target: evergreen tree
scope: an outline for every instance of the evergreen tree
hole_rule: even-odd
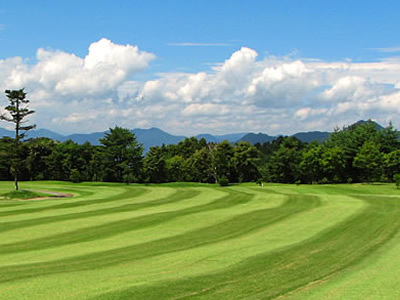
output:
[[[361,178],[365,181],[369,182],[381,179],[382,172],[382,168],[383,156],[379,149],[379,145],[376,144],[371,141],[366,141],[361,147],[359,152],[355,158],[353,163],[355,167],[361,170],[363,174]]]
[[[138,177],[142,168],[143,156],[142,158],[143,149],[142,145],[137,142],[135,135],[126,129],[116,126],[115,128],[111,129],[109,133],[106,133],[104,138],[100,139],[100,143],[103,145],[102,150],[102,164],[104,175],[103,180],[110,181],[123,182],[125,178],[129,178]]]
[[[18,182],[19,174],[22,168],[25,166],[21,141],[25,136],[26,132],[36,127],[36,125],[26,125],[27,120],[24,120],[25,117],[34,113],[34,111],[29,109],[28,105],[30,101],[26,97],[27,93],[24,92],[24,88],[19,90],[6,90],[5,92],[7,97],[9,101],[9,105],[5,107],[7,114],[0,115],[0,119],[9,122],[14,123],[15,127],[14,150],[12,156],[10,157],[11,165],[11,170],[13,174],[14,178],[15,188],[17,190],[19,189]]]
[[[161,148],[157,146],[153,146],[155,147],[151,147],[144,160],[144,172],[146,177],[146,181],[152,183],[161,183],[167,181],[166,166],[166,162],[162,152]]]

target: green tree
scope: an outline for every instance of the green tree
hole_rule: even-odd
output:
[[[52,153],[48,156],[49,167],[49,171],[51,179],[62,180],[69,180],[70,176],[71,170],[75,169],[79,171],[81,180],[92,180],[93,176],[90,169],[94,150],[90,143],[86,143],[82,145],[80,145],[75,142],[71,140],[66,141],[61,143],[57,143],[53,149]]]
[[[294,183],[300,179],[300,167],[299,167],[302,157],[302,149],[303,145],[300,140],[294,137],[286,137],[282,142],[279,147],[270,158],[268,165],[268,170],[269,180],[275,182],[290,183]]]
[[[14,149],[13,154],[10,159],[11,163],[11,172],[13,173],[14,179],[15,189],[18,190],[19,189],[18,182],[19,175],[21,170],[24,166],[24,157],[22,156],[23,152],[21,141],[25,136],[26,132],[37,127],[34,125],[26,125],[27,120],[24,120],[24,118],[34,113],[34,111],[29,109],[28,105],[30,101],[26,97],[27,93],[24,92],[24,88],[19,90],[6,90],[5,92],[9,102],[9,105],[5,107],[6,114],[0,115],[0,119],[9,122],[14,123],[15,128]]]
[[[321,164],[323,175],[329,182],[343,182],[347,180],[346,173],[346,158],[344,150],[337,146],[332,147],[323,147],[323,150],[321,160]]]
[[[299,166],[301,172],[302,182],[307,183],[314,183],[321,180],[323,178],[322,155],[323,151],[322,146],[317,143],[312,143],[303,151],[302,155],[302,159]]]
[[[362,180],[369,182],[373,181],[380,180],[382,173],[382,166],[383,158],[382,154],[379,149],[379,145],[377,145],[371,141],[366,141],[362,146],[358,154],[354,159],[354,167],[360,169],[362,173]]]
[[[185,165],[185,159],[178,155],[176,155],[166,160],[166,167],[167,171],[168,181],[173,182],[181,181],[185,181],[187,177],[187,171]]]
[[[12,138],[8,137],[4,137],[0,139],[0,180],[11,180],[13,179],[13,175],[11,173],[11,167],[10,156],[12,155],[14,147],[14,141]]]
[[[103,180],[110,181],[123,182],[124,177],[138,177],[142,167],[143,159],[142,155],[143,151],[143,147],[137,141],[135,135],[126,129],[116,126],[115,128],[111,129],[109,133],[106,133],[104,138],[100,139],[100,143],[102,144],[102,163],[104,174]]]
[[[238,143],[234,149],[234,154],[232,160],[234,164],[238,177],[236,181],[242,182],[246,182],[253,181],[257,180],[259,176],[258,168],[259,160],[259,152],[256,147],[252,146],[249,142],[242,142],[244,141]]]
[[[181,141],[174,147],[175,153],[171,156],[178,155],[186,159],[190,158],[196,151],[206,147],[207,143],[205,139],[203,138],[199,140],[194,137],[190,137],[192,138],[187,138],[182,141]]]
[[[385,153],[389,153],[396,150],[400,148],[399,133],[393,126],[391,122],[388,127],[384,128],[378,132],[377,141],[377,142],[380,146],[380,148],[381,152]]]
[[[343,128],[342,130],[336,129],[325,143],[328,148],[338,147],[342,149],[344,153],[345,164],[344,181],[350,178],[355,181],[362,180],[365,176],[361,168],[355,168],[354,161],[364,143],[370,141],[376,144],[379,143],[379,133],[376,123],[370,120],[363,122],[359,122],[348,127]]]
[[[211,156],[209,152],[206,148],[201,148],[200,150],[196,150],[194,154],[187,160],[186,164],[189,176],[190,176],[190,181],[208,183],[214,183],[215,181],[214,175],[214,171],[212,167],[212,160]]]
[[[215,162],[215,166],[218,178],[219,179],[225,176],[229,181],[234,182],[237,177],[237,174],[233,160],[235,148],[227,141],[223,141],[217,145],[214,156]]]
[[[389,182],[392,182],[394,174],[396,174],[400,172],[400,148],[389,153],[385,153],[383,156],[385,174]]]
[[[52,140],[48,138],[41,137],[41,138],[32,139],[28,140],[27,145],[29,151],[28,156],[26,160],[27,167],[29,171],[30,179],[33,180],[41,180],[50,179],[50,176],[49,172],[50,168],[50,160],[49,158],[57,144]]]
[[[146,178],[146,182],[157,183],[166,182],[167,180],[166,165],[166,161],[162,149],[156,146],[155,147],[151,147],[144,160],[144,171]]]

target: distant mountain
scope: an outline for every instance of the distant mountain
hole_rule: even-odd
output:
[[[314,141],[322,142],[328,139],[330,134],[329,132],[313,131],[309,132],[300,132],[293,135],[292,136],[297,138],[303,142],[307,142],[308,143]],[[267,142],[271,142],[278,138],[278,136],[271,136],[267,134],[261,133],[256,134],[254,133],[249,133],[241,138],[239,141],[247,141],[254,145],[258,143],[263,144]]]
[[[249,133],[232,133],[234,134],[218,135],[214,136],[218,139],[218,142],[222,142],[222,141],[226,140],[230,142],[235,142],[239,140],[243,137]]]
[[[384,129],[384,127],[377,123],[378,122],[373,121],[370,119],[366,121],[365,120],[361,120],[349,126],[349,128],[351,128],[356,127],[356,126],[365,124],[370,123],[374,124],[377,130],[380,131]]]
[[[85,142],[89,142],[93,145],[100,145],[99,139],[103,138],[106,132],[108,132],[109,131],[106,131],[102,132],[96,132],[88,134],[72,134],[64,137],[61,141],[71,140],[79,144],[84,144]]]
[[[149,129],[142,129],[138,128],[130,131],[135,134],[139,143],[143,144],[146,153],[151,146],[160,146],[163,144],[167,145],[172,144],[176,144],[185,139],[185,136],[172,135],[160,129],[154,127]],[[204,138],[209,142],[213,142],[218,143],[226,140],[232,143],[243,141],[247,141],[254,145],[257,143],[263,144],[266,142],[271,142],[279,136],[271,136],[261,132],[259,133],[237,133],[222,135],[200,134],[195,137],[199,139]],[[105,133],[108,131],[85,134],[73,134],[65,136],[45,129],[37,129],[37,130],[28,131],[27,138],[47,137],[62,142],[70,139],[79,144],[89,142],[94,145],[99,145],[99,139],[103,138]],[[322,142],[329,138],[330,132],[313,131],[308,132],[301,132],[291,135],[304,142],[308,142],[315,141]],[[380,130],[384,127],[373,121],[369,120],[367,121],[361,120],[349,126],[349,128],[370,122],[374,123],[377,129]],[[10,137],[14,137],[15,133],[13,131],[2,128],[0,128],[0,137],[6,136]]]
[[[45,137],[55,140],[63,141],[64,137],[64,136],[46,129],[35,129],[37,130],[32,130],[27,133],[26,135],[26,139],[32,138]],[[6,137],[4,136],[10,137],[14,137],[16,132],[2,128],[0,128],[0,137]]]
[[[176,144],[185,139],[185,136],[175,136],[168,133],[160,129],[154,127],[149,129],[140,129],[138,128],[131,131],[135,134],[139,143],[142,143],[146,151],[152,146],[160,146],[163,144],[167,145],[172,144]]]
[[[32,130],[27,133],[26,138],[31,138],[46,137],[54,140],[63,141],[65,137],[65,136],[62,135],[46,129],[35,129],[37,130]]]
[[[260,132],[260,133],[257,134],[253,133],[249,133],[244,136],[237,141],[244,141],[249,142],[254,145],[258,143],[263,144],[266,142],[270,142],[274,141],[277,137],[273,136],[268,136],[270,135],[266,134]]]
[[[293,135],[291,135],[297,138],[303,142],[305,142],[309,143],[313,141],[322,142],[328,139],[330,135],[330,133],[328,132],[314,131],[310,131],[312,132],[300,132]]]
[[[8,130],[3,128],[0,128],[0,137],[13,137],[15,136],[15,132],[13,131]]]
[[[220,135],[202,134],[196,135],[196,138],[199,139],[204,138],[209,142],[219,143],[225,140],[226,140],[233,143],[239,140],[247,134],[249,133],[234,133],[232,134]]]

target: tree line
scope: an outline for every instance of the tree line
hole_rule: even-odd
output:
[[[259,156],[259,151],[249,143],[243,142],[233,145],[226,141],[219,144],[207,143],[205,139],[188,138],[175,145],[151,147],[149,151],[144,155],[142,146],[137,141],[135,135],[125,128],[117,127],[111,129],[100,141],[100,145],[93,145],[88,142],[80,145],[71,140],[63,142],[58,142],[48,138],[41,138],[29,139],[21,143],[19,154],[20,159],[19,180],[61,180],[78,182],[83,181],[132,182],[140,182],[155,183],[181,181],[216,183],[222,179],[231,182],[237,182],[256,181],[259,176],[258,168]],[[12,171],[13,160],[8,158],[15,155],[13,138],[3,137],[0,141],[0,180],[12,180],[13,176]]]
[[[395,174],[400,173],[400,148],[399,133],[391,124],[385,128],[380,128],[374,121],[369,121],[352,125],[341,129],[337,128],[324,143],[304,143],[293,137],[281,137],[271,143],[259,144],[255,145],[261,154],[260,173],[264,180],[273,182],[292,183],[340,183],[363,182],[393,182]]]
[[[4,137],[0,139],[0,180],[14,180],[18,190],[18,180],[57,180],[78,182],[83,181],[132,182],[158,183],[180,181],[227,184],[239,182],[262,181],[282,183],[302,183],[307,184],[320,183],[383,182],[390,182],[394,180],[400,185],[400,148],[399,133],[391,124],[386,128],[378,127],[375,122],[369,121],[335,129],[328,139],[322,143],[315,142],[305,143],[294,137],[280,137],[273,141],[254,145],[247,142],[232,144],[227,141],[219,143],[209,143],[205,139],[187,138],[175,145],[152,146],[146,154],[133,133],[127,129],[119,127],[111,128],[100,141],[100,145],[93,145],[87,142],[81,145],[71,141],[60,142],[47,138],[24,139],[27,132],[36,126],[27,124],[24,118],[35,112],[27,108],[26,93],[22,90],[5,91],[10,103],[5,109],[9,114],[0,115],[0,119],[15,124],[15,138]]]
[[[340,183],[363,182],[392,182],[395,174],[400,173],[400,144],[397,131],[391,126],[379,130],[374,122],[368,122],[335,130],[324,143],[305,143],[294,137],[279,137],[275,141],[253,146],[247,142],[232,144],[227,141],[219,143],[208,143],[205,139],[187,138],[175,145],[152,146],[146,154],[133,133],[126,129],[119,127],[112,128],[100,141],[100,145],[92,145],[88,142],[80,145],[71,140],[60,142],[47,138],[38,138],[22,141],[16,154],[14,139],[6,137],[0,138],[0,180],[12,180],[15,160],[19,159],[19,179],[24,180],[61,180],[78,182],[83,181],[140,182],[156,183],[182,181],[210,183],[227,182],[246,182],[260,180],[283,183]]]

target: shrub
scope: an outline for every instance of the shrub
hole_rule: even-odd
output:
[[[229,185],[229,181],[227,177],[226,176],[222,176],[221,179],[220,177],[218,182],[220,186],[227,186]]]
[[[397,189],[399,189],[400,185],[400,174],[396,173],[398,174],[394,174],[393,179],[396,185]]]
[[[319,183],[322,184],[328,184],[329,182],[329,180],[325,177],[321,179]]]
[[[133,174],[127,174],[123,175],[123,182],[127,184],[129,184],[135,181],[135,178]]]
[[[74,169],[72,169],[70,173],[69,179],[74,183],[78,183],[81,182],[81,175],[79,171],[80,170]]]

